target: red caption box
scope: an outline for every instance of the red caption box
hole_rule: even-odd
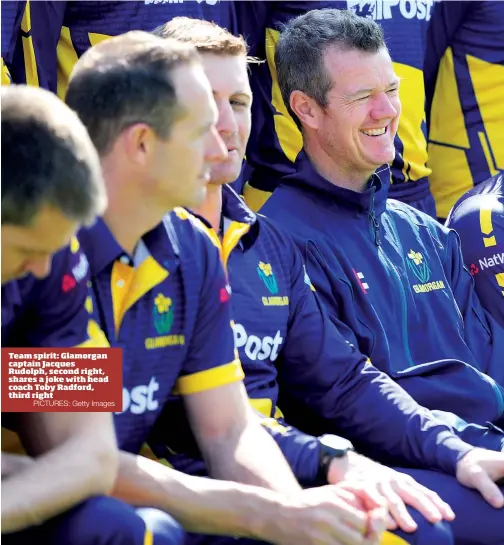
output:
[[[50,348],[38,349],[16,348],[2,348],[2,412],[120,412],[122,408],[122,349],[118,348]]]

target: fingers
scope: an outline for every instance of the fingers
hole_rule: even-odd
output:
[[[396,483],[396,492],[402,499],[405,502],[410,506],[418,510],[429,522],[434,523],[440,522],[443,518],[442,514],[434,502],[423,492],[414,487],[400,483]]]
[[[398,526],[394,518],[389,514],[387,514],[387,524],[386,529],[390,531],[396,530],[398,527]]]
[[[314,529],[314,543],[332,545],[335,543],[343,545],[364,545],[365,541],[365,531],[360,531],[352,527],[347,524],[348,519],[344,517],[341,511],[336,512],[335,510],[319,512],[318,519]],[[367,518],[366,514],[363,514],[365,519]]]
[[[341,483],[337,485],[338,489],[338,497],[345,501],[347,504],[351,505],[356,508],[361,510],[365,510],[364,504],[360,497],[356,493],[355,488],[352,484],[348,483]]]
[[[504,498],[498,487],[481,467],[478,467],[473,469],[471,477],[471,483],[474,488],[479,491],[486,501],[495,508],[502,508],[504,505]]]
[[[439,511],[441,514],[444,520],[451,521],[455,519],[455,514],[448,503],[444,502],[439,496],[438,494],[421,485],[413,480],[412,486],[421,492],[420,493],[429,498]]]
[[[373,484],[360,482],[356,483],[341,482],[338,486],[344,493],[348,494],[351,492],[353,497],[358,499],[362,509],[368,512],[368,537],[375,535],[379,535],[387,529],[392,530],[396,529],[397,525],[393,518],[388,513],[388,507],[385,499]]]
[[[388,524],[391,520],[395,528],[397,527],[395,523],[388,513],[387,507],[382,507],[373,510],[369,513],[368,522],[369,530],[366,537],[369,539],[373,539],[378,538],[388,529]]]
[[[361,535],[367,534],[368,526],[368,519],[367,512],[349,505],[344,499],[340,500],[339,513],[339,518],[348,526],[352,529],[356,531]]]
[[[365,510],[369,510],[386,506],[386,502],[377,489],[372,483],[363,483],[359,482],[355,483],[349,482],[343,482],[337,486],[343,490],[351,491],[353,495],[359,499],[361,504],[364,506]]]
[[[417,530],[417,525],[409,513],[403,501],[388,482],[380,483],[380,490],[382,494],[387,501],[390,513],[400,528],[406,532],[413,532]]]

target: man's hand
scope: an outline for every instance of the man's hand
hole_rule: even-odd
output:
[[[477,448],[468,453],[458,462],[456,476],[459,482],[467,487],[478,490],[488,503],[496,508],[500,508],[504,507],[504,498],[502,492],[495,483],[504,478],[504,453],[491,451]]]
[[[398,526],[405,532],[416,532],[417,526],[407,510],[406,505],[413,507],[421,513],[430,522],[434,524],[443,520],[452,521],[455,516],[449,505],[444,502],[437,494],[416,482],[412,477],[381,465],[355,453],[349,452],[347,457],[333,460],[328,473],[328,479],[331,484],[340,483],[344,478],[345,482],[340,484],[345,489],[355,493],[365,483],[367,493],[373,497],[375,502],[384,501],[392,518],[388,519],[388,529],[393,530]]]
[[[274,515],[271,527],[265,529],[262,538],[278,545],[291,545],[296,542],[311,545],[378,545],[387,523],[387,511],[383,502],[376,502],[374,498],[367,495],[363,486],[357,493],[351,492],[339,486],[325,486],[305,490],[292,497],[288,505],[282,505]]]

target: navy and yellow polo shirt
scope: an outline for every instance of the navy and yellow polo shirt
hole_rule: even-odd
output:
[[[57,93],[61,99],[65,96],[70,75],[77,61],[87,49],[109,38],[134,30],[142,30],[148,32],[178,16],[182,16],[213,21],[231,31],[235,28],[233,2],[214,0],[149,0],[131,1],[85,0],[87,1],[29,2],[2,2],[2,55],[15,83],[25,83],[45,88]]]
[[[69,247],[63,249],[53,256],[51,271],[45,279],[37,279],[31,275],[9,282],[2,286],[2,347],[69,347],[76,346],[97,347],[108,346],[96,323],[90,319],[86,304],[88,296],[89,266],[86,255],[82,252],[78,240],[74,237]]]
[[[53,257],[51,272],[45,279],[37,279],[31,275],[2,285],[1,291],[2,307],[1,339],[3,347],[100,347],[109,346],[107,341],[97,324],[91,318],[87,310],[89,306],[88,295],[89,267],[87,258],[80,248],[78,240],[73,238],[70,246],[60,251]],[[22,448],[15,434],[2,428],[2,449],[8,452],[22,452]],[[15,419],[3,413],[2,418],[2,425],[12,429],[16,428]]]
[[[92,278],[92,311],[111,345],[123,349],[123,411],[115,415],[116,432],[120,449],[138,453],[167,401],[171,398],[175,389],[182,395],[188,395],[242,380],[243,374],[240,363],[235,354],[230,311],[230,292],[218,252],[199,221],[183,210],[178,210],[167,215],[157,227],[142,237],[133,256],[128,256],[121,248],[103,221],[99,220],[94,227],[81,233],[81,240],[89,258]]]
[[[432,170],[430,178],[432,192],[436,201],[438,216],[445,219],[458,199],[469,189],[504,170],[504,115],[502,104],[504,81],[504,3],[500,1],[444,1],[435,3],[429,27],[424,73],[425,77],[427,119],[429,127],[429,165]]]
[[[504,327],[504,174],[500,174],[476,186],[462,197],[456,204],[449,215],[446,224],[457,231],[461,240],[462,252],[465,264],[473,277],[475,284],[475,289],[484,308]]]

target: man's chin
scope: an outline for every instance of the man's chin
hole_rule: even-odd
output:
[[[211,179],[208,185],[211,186],[220,187],[229,183],[231,183],[229,180],[220,178],[218,179]]]
[[[216,186],[221,186],[232,183],[238,179],[240,175],[239,171],[236,175],[236,173],[227,174],[229,173],[219,173],[214,176],[213,173],[210,180],[209,185]]]

